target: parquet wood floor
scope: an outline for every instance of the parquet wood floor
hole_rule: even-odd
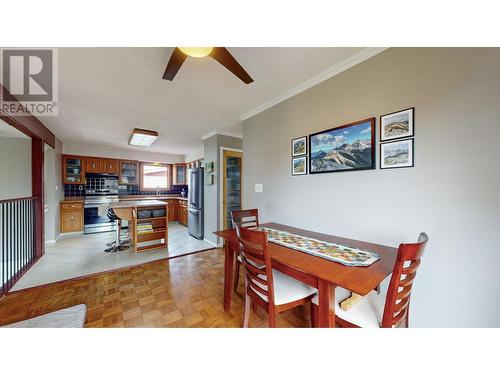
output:
[[[243,288],[240,284],[239,294],[232,299],[231,313],[225,313],[223,309],[223,278],[224,254],[222,249],[213,249],[205,252],[168,260],[162,260],[77,280],[61,282],[9,294],[0,301],[0,326],[22,320],[81,303],[86,304],[88,309],[84,327],[241,327],[244,303],[241,293]],[[308,307],[300,306],[278,316],[277,327],[310,327]],[[267,327],[267,314],[258,307],[250,318],[250,326],[255,327]]]

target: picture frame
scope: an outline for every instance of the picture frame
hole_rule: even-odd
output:
[[[211,173],[213,172],[214,162],[205,162],[205,172],[207,173]]]
[[[403,168],[414,167],[414,138],[410,138],[406,139],[389,142],[381,143],[380,146],[380,169],[386,169]]]
[[[351,171],[367,170],[376,168],[375,155],[375,117],[373,117],[325,130],[309,135],[309,174],[340,172]]]
[[[298,156],[307,155],[307,136],[296,138],[291,140],[291,156],[294,157]]]
[[[381,142],[411,137],[415,135],[414,128],[415,107],[405,109],[380,116],[380,140]]]
[[[302,175],[306,175],[307,173],[308,165],[307,160],[307,156],[302,156],[300,157],[292,158],[291,166],[291,170],[292,176]]]

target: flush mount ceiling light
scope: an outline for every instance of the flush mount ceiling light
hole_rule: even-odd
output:
[[[208,56],[212,51],[214,47],[178,47],[184,54],[191,57],[200,58]]]
[[[129,140],[129,145],[136,146],[145,147],[149,147],[158,137],[158,132],[149,130],[135,128],[132,133]]]

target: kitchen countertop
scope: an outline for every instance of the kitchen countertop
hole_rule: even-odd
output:
[[[121,201],[139,201],[143,200],[147,201],[156,200],[161,200],[174,199],[188,201],[187,197],[182,197],[177,195],[163,196],[155,197],[157,196],[141,196],[137,195],[139,196],[120,196],[119,199]],[[82,196],[80,197],[66,197],[60,202],[62,203],[75,202],[83,202],[86,198]]]
[[[120,201],[131,200],[155,200],[172,199],[187,200],[187,197],[182,197],[179,195],[168,195],[164,196],[148,195],[144,196],[136,195],[137,196],[132,195],[130,196],[121,196],[119,197]]]
[[[167,204],[163,201],[157,200],[146,200],[143,199],[139,200],[130,200],[118,202],[110,203],[109,206],[111,208],[128,208],[139,207],[160,206],[164,206]]]

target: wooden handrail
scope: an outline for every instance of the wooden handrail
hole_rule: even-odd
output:
[[[33,200],[41,198],[38,196],[31,196],[29,197],[13,198],[4,200],[0,200],[0,204],[8,203],[13,202],[25,200]]]

